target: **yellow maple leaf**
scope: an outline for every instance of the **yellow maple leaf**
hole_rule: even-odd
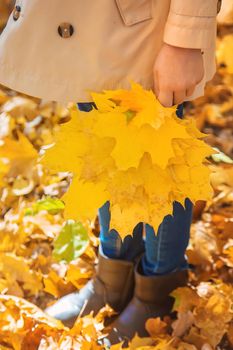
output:
[[[66,204],[65,211],[65,217],[73,217],[78,218],[82,220],[87,220],[93,218],[97,215],[97,210],[107,201],[109,197],[105,189],[105,184],[101,183],[83,182],[76,178],[74,178],[70,187],[70,190],[65,194],[63,198]],[[76,200],[73,199],[75,194]]]
[[[19,174],[26,174],[30,173],[33,166],[38,156],[36,149],[33,146],[26,136],[19,132],[18,136],[18,140],[10,139],[12,138],[7,137],[3,140],[1,140],[0,147],[0,161],[4,163],[6,167],[7,166],[11,176],[16,176]]]
[[[145,222],[154,227],[155,232],[165,216],[171,214],[173,201],[178,201],[184,205],[185,198],[189,198],[194,202],[199,199],[209,199],[212,192],[209,182],[209,171],[204,164],[205,158],[214,151],[201,140],[205,135],[199,132],[193,120],[180,120],[176,115],[176,107],[168,108],[162,107],[152,92],[144,90],[140,85],[133,83],[130,91],[125,90],[107,91],[101,94],[93,93],[93,99],[97,106],[88,113],[73,109],[70,121],[62,126],[56,137],[55,145],[45,153],[44,162],[54,171],[61,170],[72,171],[75,176],[70,188],[64,197],[66,205],[65,214],[67,218],[82,219],[93,219],[97,213],[97,209],[107,201],[111,202],[111,220],[110,227],[116,229],[120,234],[122,238],[131,233],[138,222]]]
[[[182,138],[187,139],[191,136],[187,132],[183,125],[176,122],[176,119],[170,117],[169,119],[165,117],[165,123],[156,131],[152,126],[148,125],[141,128],[140,133],[140,137],[138,141],[141,145],[142,153],[147,152],[151,155],[153,163],[164,169],[167,165],[169,159],[174,156],[174,153],[172,141],[177,138],[177,139]]]
[[[31,295],[36,294],[42,288],[41,277],[39,273],[33,271],[27,263],[26,259],[17,256],[12,253],[0,253],[0,272],[6,282],[7,288],[9,293],[20,296],[23,296],[23,292],[21,286],[22,284],[25,290],[29,291]]]
[[[55,134],[55,141],[56,147],[51,147],[46,150],[46,157],[42,157],[41,164],[48,165],[56,172],[63,171],[67,171],[76,172],[76,170],[80,165],[80,161],[79,154],[85,153],[87,146],[87,141],[85,135],[79,132],[78,119],[75,118],[74,112],[71,111],[71,118],[69,122],[62,125],[61,130],[63,131]]]
[[[161,320],[162,319],[158,317],[156,318],[149,318],[146,322],[145,327],[147,331],[150,335],[153,338],[157,336],[162,335],[167,333],[168,324]]]
[[[233,35],[231,34],[229,34],[224,37],[219,44],[217,51],[217,58],[219,63],[222,63],[226,65],[227,70],[228,74],[233,74]]]
[[[68,287],[67,289],[67,285],[68,283],[61,278],[54,270],[51,270],[48,275],[43,279],[44,285],[44,291],[58,298],[64,295],[68,288],[68,293],[69,291]]]
[[[0,185],[1,187],[4,183],[4,176],[8,173],[9,169],[9,165],[5,164],[3,160],[0,159]]]

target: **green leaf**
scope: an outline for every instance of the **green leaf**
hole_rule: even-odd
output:
[[[127,118],[128,123],[131,119],[133,119],[136,114],[136,112],[129,110],[125,112],[125,114]]]
[[[54,215],[55,215],[64,210],[64,203],[60,200],[56,198],[47,197],[44,199],[40,200],[33,204],[32,208],[26,208],[24,214],[27,215],[34,215],[41,211],[47,211],[49,214]]]
[[[218,153],[211,155],[211,157],[215,163],[220,163],[233,164],[233,160],[228,156],[222,152],[218,149],[216,148],[212,148],[215,149]]]
[[[175,300],[173,306],[172,311],[176,311],[178,310],[181,303],[181,299],[179,295],[177,294],[172,295],[171,293],[171,295]]]
[[[81,222],[76,222],[72,220],[68,220],[55,241],[54,246],[53,255],[56,260],[69,262],[76,259],[83,254],[87,247],[89,243],[89,239],[87,230],[84,227]]]

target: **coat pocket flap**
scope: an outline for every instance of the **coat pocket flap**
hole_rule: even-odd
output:
[[[152,18],[152,0],[116,0],[116,2],[122,18],[125,24],[125,25],[130,26],[138,23]]]

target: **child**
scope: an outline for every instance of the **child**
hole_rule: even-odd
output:
[[[211,79],[215,71],[215,56],[216,17],[222,2],[218,0],[98,0],[70,0],[65,2],[61,0],[17,0],[7,25],[0,38],[0,83],[21,92],[38,97],[62,102],[69,101],[78,101],[80,110],[89,111],[92,106],[89,91],[100,91],[104,89],[128,88],[130,79],[141,84],[146,88],[154,90],[160,102],[167,107],[190,100],[202,95],[206,81]],[[172,290],[186,284],[188,265],[185,256],[185,251],[188,244],[192,210],[191,203],[187,198],[185,208],[174,202],[173,216],[166,216],[155,236],[152,226],[145,225],[146,238],[144,243],[142,236],[143,223],[136,226],[132,236],[127,236],[123,242],[115,230],[109,231],[109,203],[105,204],[99,211],[101,229],[99,259],[96,275],[79,293],[74,293],[63,298],[46,310],[51,315],[62,320],[67,324],[71,324],[80,313],[86,314],[93,310],[95,314],[107,303],[121,314],[114,322],[108,338],[112,344],[133,337],[136,332],[141,336],[146,336],[145,323],[148,318],[161,317],[171,312],[173,301],[169,295]],[[181,106],[176,113],[182,117]]]

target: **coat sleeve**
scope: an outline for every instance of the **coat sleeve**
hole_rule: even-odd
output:
[[[221,7],[221,0],[171,0],[170,10],[164,32],[164,42],[170,45],[187,48],[197,48],[203,49],[211,47],[215,43],[216,35],[216,17]]]

